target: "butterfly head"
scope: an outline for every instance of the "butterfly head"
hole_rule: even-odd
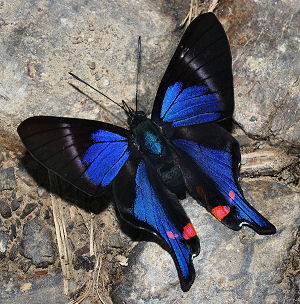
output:
[[[147,118],[145,113],[142,111],[136,111],[129,107],[125,101],[123,99],[122,103],[122,107],[124,110],[128,118],[127,117],[127,121],[130,127],[133,127],[137,125],[143,121]]]

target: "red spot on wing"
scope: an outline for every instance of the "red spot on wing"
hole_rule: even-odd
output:
[[[213,214],[217,219],[221,221],[230,211],[230,207],[228,206],[218,206],[216,207],[211,210]]]
[[[179,234],[175,234],[171,231],[167,231],[167,234],[169,238],[174,239],[179,236],[177,235]]]
[[[230,201],[233,201],[235,197],[235,192],[231,190],[228,194],[230,198]]]
[[[182,236],[183,234],[183,238],[187,240],[188,239],[192,237],[196,236],[196,232],[192,224],[190,223],[189,223],[184,227],[183,231]]]
[[[198,186],[196,186],[196,191],[201,198],[206,201],[206,195],[202,187]]]

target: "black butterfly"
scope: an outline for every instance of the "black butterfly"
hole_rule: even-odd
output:
[[[191,257],[198,255],[200,250],[199,240],[194,229],[179,200],[185,198],[187,192],[226,226],[234,230],[239,230],[242,225],[248,225],[260,234],[275,234],[276,228],[248,204],[244,197],[238,181],[240,158],[239,146],[236,140],[216,122],[232,116],[234,106],[231,55],[228,41],[223,28],[213,13],[207,13],[196,18],[186,30],[160,84],[154,103],[151,119],[147,118],[144,112],[136,111],[124,104],[123,108],[127,115],[130,131],[107,123],[80,119],[53,117],[30,117],[19,125],[18,132],[25,146],[36,160],[87,194],[98,197],[111,185],[115,201],[122,218],[133,226],[147,230],[158,236],[168,247],[176,265],[182,290],[188,291],[196,277]]]

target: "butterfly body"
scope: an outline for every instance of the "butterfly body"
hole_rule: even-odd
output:
[[[162,132],[162,129],[145,115],[144,119],[140,120],[138,124],[134,124],[131,128],[134,139],[135,145],[138,149],[140,153],[140,158],[144,160],[147,168],[153,172],[164,184],[168,189],[174,193],[181,199],[184,199],[186,190],[181,170],[179,164],[179,158],[172,144]]]
[[[233,230],[239,230],[245,224],[260,234],[273,234],[277,229],[246,201],[239,183],[240,152],[238,142],[223,128],[217,122],[232,116],[234,106],[233,93],[233,81],[230,49],[224,29],[213,13],[207,13],[196,18],[186,30],[163,77],[157,92],[150,120],[143,112],[134,110],[123,102],[123,108],[128,118],[129,130],[107,123],[81,119],[44,116],[28,118],[19,125],[18,132],[24,144],[33,157],[46,167],[82,191],[93,196],[99,196],[111,186],[116,205],[121,217],[135,227],[144,229],[159,237],[168,249],[176,266],[182,291],[188,291],[196,277],[192,260],[200,251],[200,244],[195,229],[179,201],[188,193],[219,221]]]

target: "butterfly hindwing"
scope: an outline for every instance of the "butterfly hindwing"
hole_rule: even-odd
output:
[[[206,125],[177,128],[174,132],[172,139],[173,144],[177,147],[181,157],[181,164],[187,188],[191,195],[196,199],[210,212],[219,220],[231,229],[238,230],[245,224],[251,227],[259,234],[268,234],[275,233],[275,227],[252,207],[249,204],[246,200],[241,189],[238,179],[240,158],[239,146],[236,140],[224,129],[216,124],[210,124]]]
[[[159,180],[154,178],[153,173],[147,170],[144,160],[129,160],[120,171],[113,184],[113,190],[118,210],[119,210],[121,217],[132,225],[136,227],[144,229],[158,236],[168,248],[174,260],[178,273],[182,290],[187,291],[193,283],[195,276],[195,272],[192,261],[192,256],[199,254],[200,249],[199,240],[193,227],[190,221],[175,195],[168,190]]]
[[[232,60],[228,41],[226,35],[222,26],[214,14],[209,13],[198,16],[189,26],[183,36],[177,48],[163,77],[156,96],[152,113],[152,119],[160,124],[170,123],[174,127],[198,124],[219,120],[228,117],[232,115],[234,106],[233,91],[233,81],[231,64]]]
[[[119,172],[121,168],[129,157],[129,131],[106,123],[89,120],[80,119],[40,116],[38,117],[32,117],[22,122],[18,128],[18,132],[25,146],[32,155],[32,156],[46,167],[72,184],[76,187],[90,195],[97,196],[101,194],[103,189],[107,187]]]

